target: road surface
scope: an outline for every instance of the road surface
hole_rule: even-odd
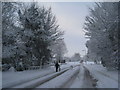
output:
[[[14,86],[11,88],[95,88],[96,84],[95,80],[93,80],[93,79],[89,72],[84,66],[79,64],[80,65],[77,65],[73,67],[68,68],[60,71],[61,72],[55,72],[51,74],[38,78],[35,79],[21,84],[19,85]]]

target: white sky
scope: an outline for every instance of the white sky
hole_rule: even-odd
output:
[[[49,3],[50,2],[45,3],[41,3],[41,2],[38,4],[43,5],[43,4],[48,7],[51,6],[53,14],[55,14],[56,17],[58,21],[59,26],[60,24],[60,29],[63,31],[65,31],[64,40],[66,44],[68,50],[68,54],[67,52],[66,56],[70,56],[70,57],[75,53],[80,53],[82,57],[85,53],[86,52],[82,50],[86,50],[87,52],[87,49],[85,45],[86,41],[83,29],[83,27],[85,19],[86,16],[89,15],[89,11],[88,7],[92,7],[93,6],[93,2],[88,2],[90,3],[86,2],[55,2],[57,3],[53,2]]]

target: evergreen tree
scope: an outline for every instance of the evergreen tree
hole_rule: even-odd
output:
[[[33,65],[39,65],[39,66],[43,65],[47,63],[51,60],[51,48],[50,50],[51,45],[55,44],[57,40],[59,40],[62,38],[63,32],[60,31],[59,26],[57,24],[55,16],[52,13],[51,8],[47,8],[38,6],[37,5],[36,3],[32,3],[32,4],[27,6],[28,3],[23,3],[17,2],[19,3],[11,2],[5,2],[3,3],[2,4],[2,26],[3,46],[3,64],[12,64],[15,68],[20,70],[19,67],[20,64],[22,64],[24,68],[26,68]]]
[[[117,56],[118,50],[117,52],[118,44],[118,33],[117,35],[118,31],[118,3],[116,2],[104,2],[102,3],[96,3],[96,5],[94,9],[90,9],[90,13],[91,13],[90,15],[86,17],[86,20],[85,25],[86,35],[89,36],[90,40],[86,43],[86,45],[88,48],[89,55],[93,55],[95,56],[91,56],[97,59],[100,58],[101,58],[102,64],[107,67],[110,68],[117,68],[118,64],[118,60]],[[97,56],[98,58],[96,58]]]
[[[24,32],[29,32],[33,34],[27,37],[29,38],[25,40],[28,40],[26,41],[25,41],[28,48],[29,55],[33,55],[31,57],[34,55],[36,58],[37,64],[39,65],[43,65],[51,60],[51,50],[49,48],[54,42],[60,39],[63,34],[59,29],[59,25],[56,24],[56,19],[54,15],[52,14],[51,9],[52,8],[47,9],[44,7],[39,7],[35,4],[37,3],[32,3],[34,4],[31,4],[30,8],[27,9],[27,7],[23,13],[19,11],[20,18],[20,22],[21,21],[24,28]],[[31,51],[29,50],[30,48],[31,50]]]
[[[17,26],[19,25],[18,21],[19,21],[17,16],[17,12],[20,5],[20,4],[13,2],[3,2],[2,5],[2,35],[3,47],[2,54],[3,52],[2,56],[3,60],[2,63],[5,64],[3,63],[11,64],[15,67],[17,67],[17,66],[20,61],[20,57],[25,54],[24,49],[23,51],[24,47],[22,46],[24,46],[20,39],[21,35],[21,33],[22,33],[20,28]]]

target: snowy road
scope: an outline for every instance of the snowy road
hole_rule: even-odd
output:
[[[85,64],[83,65],[78,62],[76,63],[67,63],[66,65],[62,65],[61,67],[61,71],[60,72],[56,72],[53,70],[53,66],[51,69],[42,70],[38,71],[40,72],[36,71],[19,72],[14,72],[13,74],[11,72],[9,75],[5,75],[8,73],[4,73],[5,76],[2,76],[6,79],[5,80],[3,85],[7,87],[18,88],[95,88],[93,89],[100,88],[118,88],[118,85],[117,80],[118,82],[117,76],[117,72],[114,71],[114,73],[106,70],[105,68],[100,65],[92,64]],[[10,78],[14,73],[14,76],[20,77],[21,74],[23,76],[25,76],[18,79],[14,77],[13,81],[13,78]],[[12,80],[12,81],[9,81],[7,83],[6,76],[8,80]],[[25,80],[22,79],[26,78],[25,79]],[[70,66],[72,65],[73,67]],[[18,73],[20,74],[19,76]],[[12,82],[14,81],[14,83]],[[29,75],[30,74],[32,75]],[[11,82],[13,83],[10,83]]]
[[[62,88],[95,88],[96,85],[93,85],[97,83],[94,81],[92,76],[91,76],[89,71],[82,65],[80,65],[79,73],[77,75],[73,76],[73,78]]]
[[[38,88],[61,88],[67,83],[68,83],[69,80],[75,75],[79,72],[79,66],[78,66],[74,68],[72,68],[66,72],[62,74],[61,75],[56,77],[49,81],[37,87]]]
[[[19,72],[9,72],[11,71],[6,72],[2,72],[2,88],[9,88],[19,86],[25,83],[27,83],[38,79],[41,78],[46,77],[44,76],[48,77],[48,76],[53,74],[53,76],[56,72],[55,71],[55,67],[53,66],[43,69],[33,70],[31,70]],[[69,69],[72,64],[74,66],[78,65],[78,62],[74,62],[74,65],[73,64],[73,62],[69,62],[71,63],[63,64],[61,66],[61,71],[64,70]],[[23,88],[22,86],[21,88]]]
[[[83,65],[79,65],[81,66],[78,66],[69,70],[66,72],[57,77],[56,77],[49,81],[43,84],[38,86],[37,88],[95,88],[95,85],[92,85],[95,83],[93,79],[92,81],[92,77],[91,77],[89,72]]]
[[[56,77],[49,81],[43,84],[38,86],[37,88],[93,88],[93,90],[95,89],[96,90],[98,88],[118,88],[118,73],[115,71],[107,71],[103,66],[94,64],[92,66],[91,64],[89,65],[84,64],[86,65],[81,65],[74,68],[62,74],[57,77]]]
[[[60,72],[56,72],[56,73],[49,74],[45,76],[32,80],[28,82],[24,83],[20,85],[15,86],[12,88],[33,88],[37,87],[37,86],[42,84],[56,77],[57,77],[67,71],[69,69],[64,69],[66,70],[61,70]]]
[[[11,87],[14,88],[94,88],[92,84],[94,82],[91,79],[90,75],[87,69],[82,65],[80,65],[79,63],[75,65],[72,66],[74,67],[71,67],[63,69],[59,72],[51,72],[49,71],[40,75],[38,78],[38,76],[31,79],[28,79],[27,81],[27,79],[23,82],[20,83],[20,81],[18,82],[15,83],[17,84],[11,84]],[[10,86],[9,83],[8,85]],[[72,65],[71,63],[70,65]]]

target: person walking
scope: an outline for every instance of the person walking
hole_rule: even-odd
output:
[[[60,65],[59,66],[58,62],[55,63],[56,71],[57,73],[58,71],[58,69]]]

